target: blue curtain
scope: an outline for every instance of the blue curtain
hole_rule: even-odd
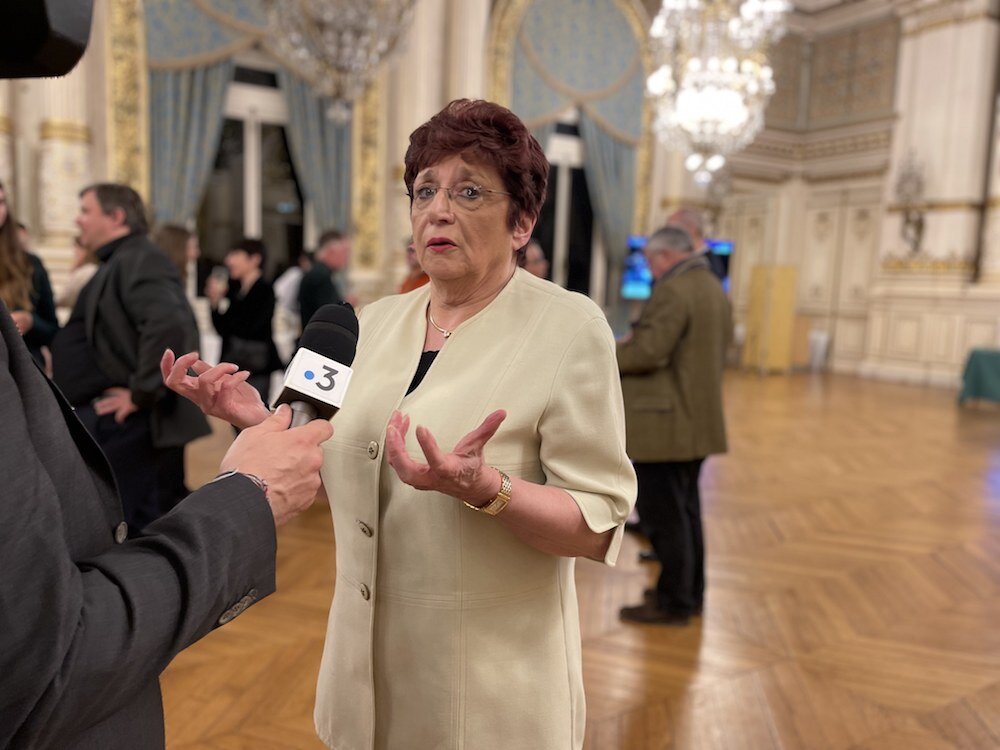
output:
[[[154,217],[157,222],[186,223],[194,217],[214,161],[222,128],[225,94],[235,66],[230,59],[210,66],[181,70],[154,70],[150,72],[150,139],[152,159],[152,200]]]
[[[531,132],[545,152],[549,139],[556,129],[557,121],[550,121],[536,125],[531,128]]]
[[[585,112],[580,112],[579,127],[585,150],[585,175],[595,211],[603,233],[610,267],[619,268],[627,252],[627,240],[632,222],[635,196],[636,163],[635,148],[611,136],[595,123]]]
[[[291,154],[296,171],[306,198],[312,205],[317,223],[321,230],[336,228],[346,232],[350,230],[351,127],[349,123],[341,125],[330,120],[326,114],[331,102],[327,99],[317,97],[308,84],[296,76],[284,70],[279,70],[278,77],[289,106],[289,138]]]

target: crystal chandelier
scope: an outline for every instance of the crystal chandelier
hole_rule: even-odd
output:
[[[655,106],[654,128],[659,138],[668,146],[686,153],[685,165],[700,185],[709,184],[713,174],[724,165],[727,156],[747,146],[763,127],[766,104],[774,90],[773,72],[766,57],[767,47],[781,38],[784,32],[784,15],[791,8],[788,0],[664,0],[651,28],[650,41],[654,59],[654,71],[647,81],[647,91]]]
[[[292,69],[311,82],[317,93],[335,100],[328,113],[333,120],[344,121],[349,118],[349,103],[361,95],[376,73],[379,64],[394,48],[400,36],[408,25],[415,0],[266,0],[271,37],[269,41],[272,51]]]

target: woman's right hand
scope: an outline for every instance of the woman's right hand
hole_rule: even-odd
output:
[[[164,385],[193,402],[207,415],[218,417],[241,429],[254,426],[267,419],[270,414],[263,402],[258,391],[246,382],[250,372],[240,371],[237,365],[230,363],[221,363],[213,367],[200,359],[196,351],[178,357],[168,348],[164,353],[160,364]],[[195,371],[195,377],[188,374],[188,369]]]
[[[386,459],[401,481],[417,489],[437,491],[476,505],[484,504],[494,497],[500,489],[500,474],[484,463],[484,446],[495,434],[506,417],[505,410],[497,410],[488,415],[479,426],[467,434],[447,453],[440,448],[435,438],[425,426],[416,427],[415,436],[427,462],[421,463],[412,459],[406,451],[405,439],[410,423],[409,417],[395,410],[390,418],[385,436]]]

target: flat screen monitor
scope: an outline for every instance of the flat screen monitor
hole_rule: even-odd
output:
[[[706,239],[705,243],[711,268],[720,280],[724,289],[728,294],[730,290],[730,263],[734,248],[733,240],[715,239]]]
[[[649,298],[653,279],[643,250],[646,244],[647,238],[641,235],[630,235],[628,239],[628,252],[626,256],[622,275],[621,298],[628,300],[644,300]]]

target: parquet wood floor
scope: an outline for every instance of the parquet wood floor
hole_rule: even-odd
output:
[[[834,376],[801,375],[766,378],[731,372],[725,384],[731,453],[707,461],[703,474],[708,590],[704,617],[683,628],[625,625],[616,618],[619,607],[634,603],[655,578],[655,566],[636,561],[642,541],[629,535],[615,569],[580,560],[578,567],[588,711],[587,750],[985,750],[1000,746],[1000,410],[956,407],[952,392]],[[316,507],[279,532],[278,592],[179,656],[163,676],[170,750],[319,749],[310,717],[333,580],[333,540],[328,508]],[[189,451],[193,482],[210,478],[230,435],[222,428]]]

